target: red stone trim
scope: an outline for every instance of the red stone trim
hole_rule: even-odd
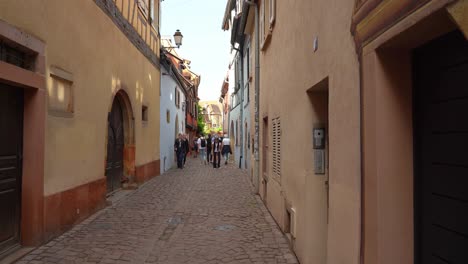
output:
[[[13,26],[2,20],[0,20],[0,36],[18,44],[40,55],[45,55],[45,43],[33,36]]]
[[[352,20],[351,31],[354,37],[357,51],[360,55],[363,46],[364,46],[376,38],[403,19],[429,3],[434,2],[434,0],[401,0],[397,1],[391,0],[367,0],[360,8],[356,10]],[[452,0],[441,0],[447,4],[454,1]]]
[[[45,76],[45,43],[30,34],[25,32],[0,19],[0,38],[7,40],[15,44],[36,54],[35,59],[35,67],[33,71],[29,71],[9,64],[4,62],[0,62],[0,82],[6,83],[19,89],[24,89],[23,147],[22,183],[21,198],[21,244],[24,246],[33,246],[38,245],[43,242],[44,184],[45,127],[46,105]]]
[[[143,183],[147,181],[156,176],[160,175],[160,161],[159,159],[154,161],[137,167],[136,169],[135,180],[136,183]]]
[[[44,240],[47,241],[59,235],[68,230],[74,225],[82,221],[97,211],[105,207],[106,201],[106,179],[102,177],[101,179],[81,185],[65,191],[47,196],[44,198]]]
[[[18,86],[24,88],[33,88],[43,90],[45,90],[45,77],[36,73],[29,71],[8,63],[0,61],[0,81],[7,84],[14,86]]]

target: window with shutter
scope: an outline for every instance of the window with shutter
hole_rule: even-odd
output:
[[[272,140],[273,138],[272,155],[273,159],[272,160],[272,170],[274,175],[278,177],[282,176],[281,175],[281,122],[279,117],[272,119]]]
[[[261,44],[262,47],[265,39],[265,2],[267,1],[263,1],[261,2],[260,13],[260,17],[259,21],[260,25],[259,24],[260,33],[259,31],[260,36],[260,40]]]

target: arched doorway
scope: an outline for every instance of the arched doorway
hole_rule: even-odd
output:
[[[127,182],[132,180],[135,173],[135,149],[134,126],[134,121],[132,107],[128,96],[123,90],[119,90],[114,97],[108,114],[107,139],[106,173],[107,187],[108,194],[121,188],[123,182]]]

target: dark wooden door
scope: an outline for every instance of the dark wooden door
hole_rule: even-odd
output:
[[[123,156],[124,140],[123,117],[123,113],[121,104],[117,98],[115,98],[113,103],[111,112],[109,113],[108,124],[108,133],[107,156],[106,176],[107,178],[107,191],[110,192],[117,190],[121,187],[121,182],[123,174]]]
[[[22,154],[22,143],[23,97],[22,90],[10,87],[0,84],[0,255],[7,250],[19,244],[20,230],[20,202],[21,188]]]
[[[468,43],[461,33],[457,31],[437,39],[415,51],[414,57],[415,87],[414,94],[415,110],[415,217],[416,263],[426,264],[433,263],[443,263],[464,264],[468,263]]]

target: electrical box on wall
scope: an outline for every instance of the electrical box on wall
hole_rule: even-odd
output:
[[[313,137],[314,159],[314,170],[315,174],[325,174],[325,166],[326,162],[325,151],[326,142],[325,128],[314,128],[313,131]]]
[[[313,148],[316,149],[324,149],[325,147],[325,128],[314,128],[313,131]]]

